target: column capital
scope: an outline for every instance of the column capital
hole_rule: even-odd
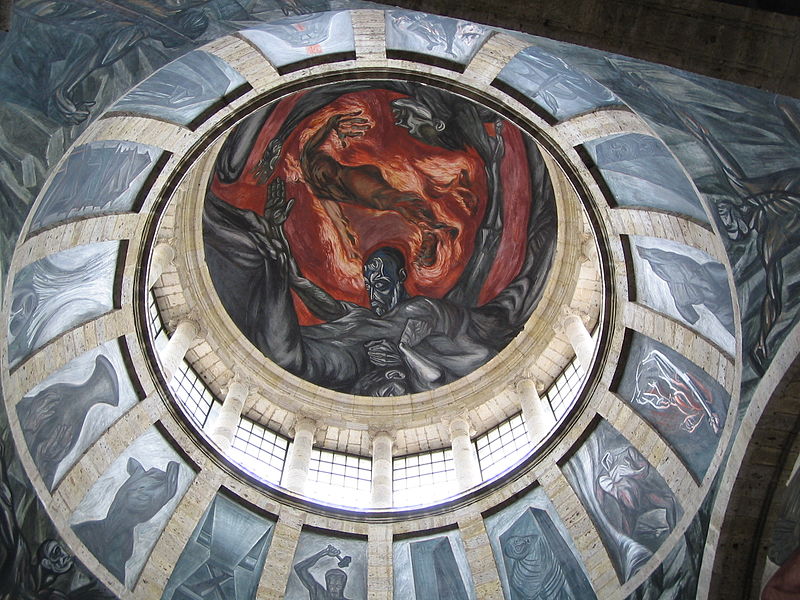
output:
[[[185,323],[192,327],[193,340],[205,340],[207,336],[207,332],[198,320],[190,315],[191,313],[186,309],[169,320],[168,325],[170,329],[174,332],[181,324]]]
[[[465,434],[470,437],[476,433],[476,430],[469,417],[457,415],[444,420],[443,423],[447,426],[451,439],[456,435],[460,434],[464,435]]]
[[[313,438],[315,437],[320,425],[320,423],[316,420],[301,414],[297,414],[294,423],[290,428],[290,433],[292,436],[296,436],[298,432],[310,432]]]
[[[241,385],[247,388],[247,397],[255,391],[256,387],[254,380],[250,376],[250,375],[243,372],[240,367],[236,366],[232,370],[228,372],[228,379],[220,386],[222,393],[226,394],[234,384]]]
[[[154,260],[158,256],[160,260],[164,261],[163,265],[172,264],[173,259],[175,259],[176,253],[173,243],[173,238],[168,240],[161,240],[154,245],[152,255]]]
[[[568,305],[563,305],[559,312],[559,316],[556,322],[553,326],[553,330],[558,334],[565,334],[568,325],[570,321],[579,320],[586,328],[588,321],[588,316],[583,311],[573,308]]]
[[[580,262],[589,262],[597,253],[596,245],[592,234],[585,232],[580,236],[581,244],[581,249]]]
[[[544,392],[545,387],[542,381],[524,372],[523,374],[512,383],[512,387],[517,394],[523,393],[523,388],[528,385],[532,384],[538,395]]]
[[[393,446],[396,441],[397,437],[396,431],[384,428],[377,428],[371,427],[368,431],[368,436],[371,444],[374,444],[375,441],[382,438],[384,439],[388,438],[391,442]]]

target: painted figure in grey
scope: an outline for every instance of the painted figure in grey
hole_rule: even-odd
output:
[[[48,539],[42,542],[34,556],[32,556],[17,519],[15,507],[7,472],[4,446],[0,443],[0,600],[34,600],[40,598],[67,598],[56,590],[54,585],[60,577],[73,568],[73,558],[66,553],[62,545],[54,539]],[[92,592],[83,597],[87,600],[103,597]],[[87,589],[92,588],[94,584],[88,584]]]
[[[468,596],[450,540],[447,536],[410,543],[410,549],[415,596],[416,600],[468,600]]]
[[[454,60],[464,59],[464,55],[477,45],[478,41],[487,34],[487,29],[476,24],[445,17],[407,11],[396,11],[390,15],[392,28],[412,36],[428,52],[440,53],[450,57]]]
[[[306,380],[337,390],[366,395],[387,396],[424,391],[454,381],[484,364],[517,334],[537,297],[540,276],[540,255],[529,249],[519,274],[506,289],[481,307],[467,308],[445,299],[422,297],[405,298],[405,291],[399,289],[405,276],[405,259],[397,250],[381,248],[365,260],[365,285],[371,298],[371,309],[337,300],[302,276],[293,260],[282,228],[293,202],[285,199],[284,181],[275,178],[268,188],[268,198],[264,215],[238,209],[209,195],[204,214],[206,242],[223,249],[244,267],[264,268],[263,284],[253,291],[244,323],[237,323],[254,344],[282,367]],[[327,322],[317,325],[299,326],[290,291],[294,290],[318,318]],[[393,289],[391,293],[378,292],[383,285]]]
[[[117,375],[111,362],[102,354],[96,358],[94,371],[83,384],[57,383],[47,387],[34,396],[25,398],[16,406],[25,439],[34,461],[48,489],[52,489],[54,478],[59,465],[77,443],[88,412],[96,404],[103,403],[116,407],[119,401],[119,387]]]
[[[696,119],[685,113],[678,113],[689,132],[705,145],[717,162],[735,194],[731,199],[718,202],[716,207],[726,232],[732,241],[743,240],[752,234],[757,236],[757,253],[766,276],[766,288],[761,307],[759,338],[750,353],[755,369],[762,375],[772,355],[767,339],[781,314],[783,305],[784,281],[782,259],[800,244],[800,168],[795,167],[754,177],[748,176],[730,152],[712,136],[709,130]],[[790,104],[778,101],[777,105],[787,126],[796,132],[800,132],[800,116]]]
[[[647,547],[652,551],[657,550],[663,540],[675,527],[678,511],[675,500],[670,491],[664,488],[650,478],[650,465],[641,453],[631,445],[605,452],[601,460],[601,468],[597,480],[596,492],[604,509],[605,514],[618,530]]]
[[[348,557],[342,558],[340,550],[329,544],[326,548],[294,565],[294,571],[308,592],[310,600],[348,600],[344,595],[348,577],[346,573],[340,568],[332,568],[326,571],[324,578],[325,582],[324,588],[309,571],[322,557],[330,557],[339,559],[339,564],[346,567],[349,562]]]
[[[643,359],[637,367],[634,400],[640,404],[647,404],[660,411],[678,411],[685,417],[680,428],[692,434],[703,422],[707,423],[712,432],[718,436],[721,431],[721,419],[714,404],[712,393],[690,373],[681,371],[659,350],[651,350]]]
[[[175,460],[169,462],[165,471],[154,467],[146,471],[136,459],[129,457],[127,465],[128,478],[117,491],[105,518],[101,520],[85,522],[73,525],[73,529],[86,546],[105,567],[124,584],[126,563],[133,553],[134,539],[134,529],[137,525],[147,522],[157,514],[177,492],[179,465]]]
[[[727,274],[723,265],[717,262],[709,261],[702,264],[685,255],[655,248],[637,247],[637,251],[650,265],[656,275],[666,282],[680,314],[688,323],[694,324],[701,318],[694,306],[705,305],[709,310],[730,333],[734,334],[732,306],[727,289],[717,284],[727,280]]]
[[[571,600],[572,596],[566,585],[566,579],[559,563],[551,550],[549,545],[541,535],[513,536],[507,539],[503,547],[503,552],[512,562],[509,577],[509,584],[513,591],[515,600]]]

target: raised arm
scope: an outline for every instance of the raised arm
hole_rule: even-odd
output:
[[[316,596],[315,593],[324,593],[325,589],[318,583],[310,572],[310,568],[314,566],[322,557],[327,556],[336,557],[340,555],[340,551],[334,546],[329,544],[326,548],[297,563],[294,567],[295,572],[302,583],[310,593],[310,598],[322,597],[322,595]]]

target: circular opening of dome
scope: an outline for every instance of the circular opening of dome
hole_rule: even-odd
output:
[[[218,139],[195,158],[164,210],[154,239],[176,244],[177,286],[155,285],[150,323],[175,321],[189,314],[193,323],[188,341],[202,328],[202,346],[188,351],[177,378],[165,377],[181,405],[231,459],[261,479],[330,503],[377,507],[372,472],[382,434],[386,434],[395,495],[387,506],[430,504],[502,474],[539,448],[568,412],[583,385],[596,345],[589,332],[600,321],[600,264],[589,219],[559,160],[537,143],[524,121],[505,117],[510,111],[471,99],[480,95],[418,81],[389,78],[328,83],[281,95],[228,120]],[[330,485],[294,485],[291,475],[299,437],[313,454],[319,477],[331,474]],[[478,452],[467,481],[458,481],[458,446],[464,440]],[[153,333],[164,366],[165,336]],[[352,498],[343,500],[338,487],[352,486]],[[432,494],[418,494],[422,473]],[[238,395],[232,410],[225,409],[234,389]]]

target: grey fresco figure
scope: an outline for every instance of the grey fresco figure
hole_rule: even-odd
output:
[[[273,523],[219,493],[214,499],[195,530],[177,562],[161,600],[254,600],[273,530]]]
[[[346,572],[341,568],[334,567],[327,570],[324,577],[325,586],[319,583],[309,569],[316,565],[324,556],[338,559],[338,566],[343,567],[349,566],[350,560],[349,556],[342,557],[340,550],[330,543],[327,547],[299,562],[294,565],[294,571],[307,591],[309,600],[349,600],[344,595],[348,577]]]
[[[451,18],[404,10],[395,10],[386,12],[386,48],[412,51],[436,56],[464,64],[469,62],[490,32],[489,28],[473,23]]]
[[[101,520],[85,522],[73,525],[73,529],[80,539],[102,564],[116,577],[122,582],[126,581],[125,566],[133,554],[134,544],[134,527],[148,521],[158,513],[177,492],[178,484],[179,464],[173,460],[169,462],[165,471],[154,467],[146,470],[135,458],[130,457],[127,466],[128,478],[117,491],[105,518]]]
[[[414,586],[417,600],[468,600],[468,596],[448,537],[440,537],[411,543],[410,548]]]
[[[104,403],[116,407],[119,402],[119,384],[116,372],[113,366],[105,356],[96,357],[95,368],[90,377],[83,384],[55,384],[44,389],[34,396],[24,398],[17,407],[21,426],[32,457],[46,485],[52,489],[57,469],[62,461],[77,443],[87,415],[90,409],[98,403]]]

